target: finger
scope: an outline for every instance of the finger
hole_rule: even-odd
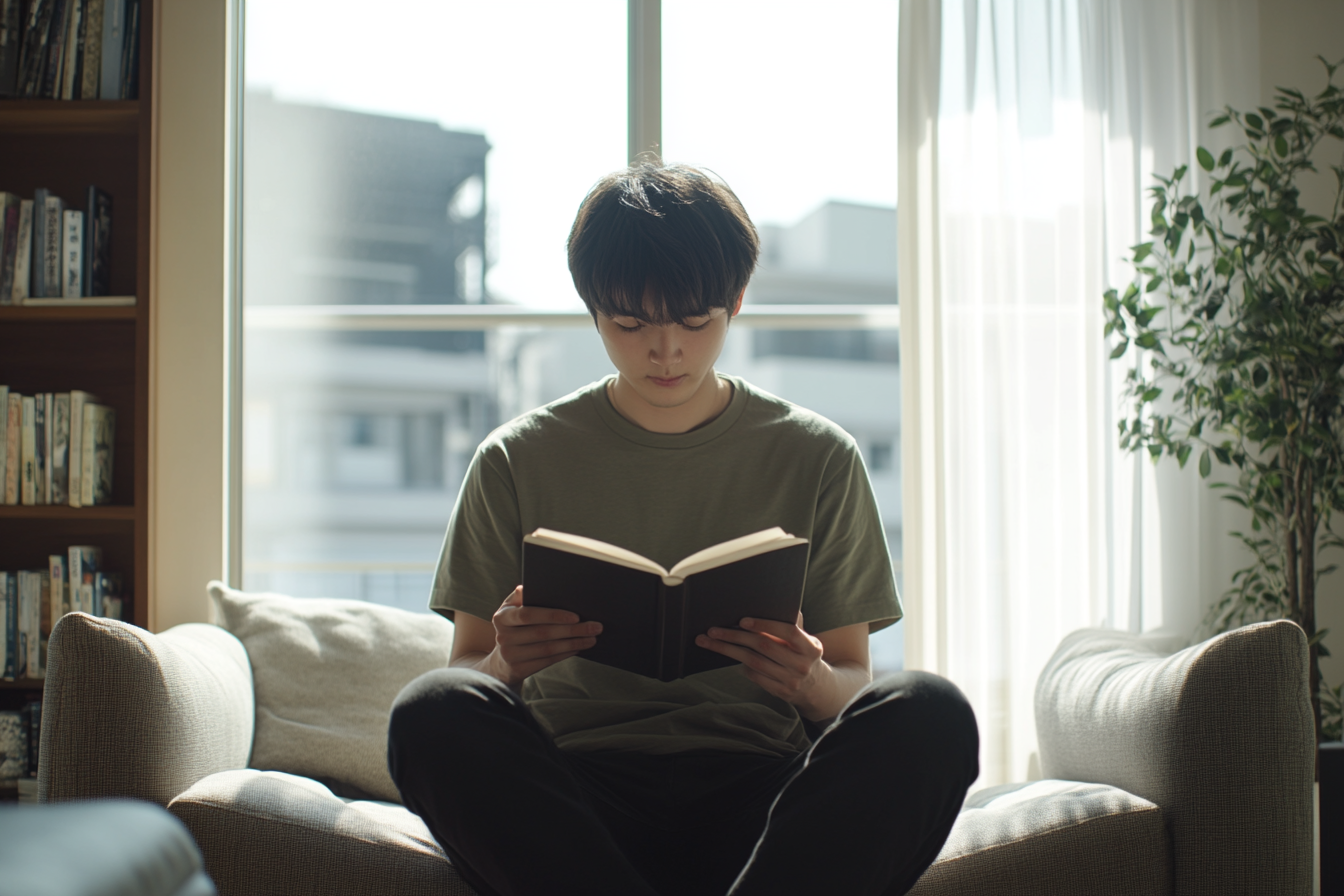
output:
[[[573,654],[596,645],[596,637],[585,637],[546,641],[520,645],[514,644],[500,646],[501,655],[511,666],[554,657],[564,654]]]
[[[522,606],[522,585],[516,587],[504,601],[502,606]]]
[[[819,651],[800,647],[775,635],[762,632],[752,632],[729,629],[711,628],[707,633],[710,639],[725,641],[743,646],[760,654],[785,667],[804,674],[820,655]]]
[[[697,645],[729,657],[771,678],[783,683],[800,678],[804,670],[789,667],[749,647],[701,635],[696,638]]]
[[[813,655],[820,656],[822,648],[820,641],[801,628],[801,617],[799,624],[788,624],[774,620],[745,617],[738,623],[745,629],[770,634],[794,646],[799,652],[809,656]]]
[[[579,616],[571,612],[553,608],[526,606],[503,606],[496,612],[495,617],[504,626],[523,626],[553,624],[568,625],[579,623]]]
[[[602,629],[601,623],[587,622],[573,625],[539,625],[505,626],[503,630],[497,631],[497,641],[501,644],[528,644],[599,635]]]

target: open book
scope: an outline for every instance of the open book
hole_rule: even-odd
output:
[[[586,659],[665,681],[735,664],[734,660],[694,644],[695,637],[713,627],[737,627],[741,617],[754,617],[794,623],[800,608],[808,555],[808,540],[789,535],[777,527],[711,546],[679,561],[670,570],[634,552],[594,539],[540,528],[523,539],[523,599],[526,605],[563,609],[604,624],[595,646],[579,654]]]

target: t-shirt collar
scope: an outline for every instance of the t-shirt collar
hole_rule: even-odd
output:
[[[745,410],[748,398],[744,384],[739,378],[720,373],[716,375],[733,385],[733,395],[727,408],[717,418],[702,426],[687,433],[656,433],[643,429],[625,418],[611,405],[607,386],[615,379],[615,375],[611,375],[594,384],[590,392],[590,397],[601,419],[616,434],[632,442],[652,448],[679,449],[696,447],[711,441],[729,430],[741,416]]]

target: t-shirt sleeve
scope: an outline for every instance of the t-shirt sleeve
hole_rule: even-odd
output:
[[[806,630],[817,633],[867,621],[874,632],[895,622],[903,615],[881,519],[863,461],[855,445],[845,441],[831,454],[818,496],[802,609]]]
[[[503,449],[489,440],[478,449],[467,471],[447,529],[431,593],[430,608],[452,619],[457,610],[488,620],[514,588],[522,582],[521,527],[517,497]]]

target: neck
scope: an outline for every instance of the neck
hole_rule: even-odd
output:
[[[641,399],[620,375],[607,385],[607,393],[614,409],[623,417],[646,431],[665,434],[675,434],[689,432],[710,423],[724,412],[732,400],[733,386],[712,371],[689,400],[677,406],[663,407],[653,405]]]

